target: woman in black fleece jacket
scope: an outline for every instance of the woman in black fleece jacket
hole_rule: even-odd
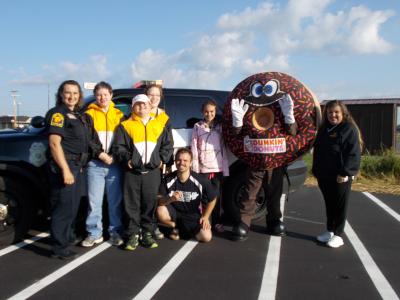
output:
[[[329,247],[336,248],[343,245],[343,240],[341,236],[345,225],[347,208],[352,182],[360,167],[360,162],[362,142],[359,130],[345,105],[339,101],[335,100],[327,103],[324,110],[322,123],[317,135],[314,146],[312,171],[317,180],[325,201],[327,218],[327,231],[317,237],[318,241],[324,243]]]

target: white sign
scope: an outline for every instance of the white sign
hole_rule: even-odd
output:
[[[94,90],[94,88],[97,83],[93,82],[84,82],[84,89],[89,90]]]
[[[264,154],[273,153],[282,153],[286,152],[286,142],[285,138],[263,139],[252,139],[248,137],[250,136],[246,136],[244,139],[244,152]]]

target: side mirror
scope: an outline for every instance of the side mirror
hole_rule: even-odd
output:
[[[45,118],[41,116],[36,116],[31,119],[30,125],[35,128],[44,128],[45,126]]]

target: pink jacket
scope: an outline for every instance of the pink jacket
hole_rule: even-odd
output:
[[[193,159],[192,170],[199,173],[206,173],[223,172],[223,176],[229,176],[229,167],[226,150],[222,137],[222,128],[220,123],[211,129],[204,121],[200,121],[195,124],[192,133],[191,148],[193,155]]]

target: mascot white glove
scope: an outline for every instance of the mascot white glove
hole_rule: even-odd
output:
[[[285,94],[279,101],[279,104],[281,108],[282,112],[284,116],[284,120],[286,124],[291,124],[295,123],[294,112],[294,105],[290,95],[289,94]]]
[[[235,98],[236,99],[232,99],[231,105],[232,119],[232,123],[233,127],[238,128],[242,127],[243,125],[243,119],[249,107],[249,105],[244,103],[246,102],[243,99],[239,101],[239,99]]]

